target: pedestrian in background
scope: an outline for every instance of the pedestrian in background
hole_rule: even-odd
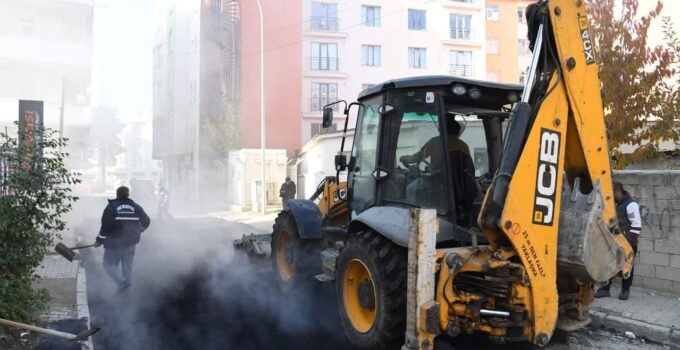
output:
[[[624,188],[620,182],[614,182],[613,184],[615,203],[616,201],[616,210],[620,229],[624,233],[627,240],[633,249],[634,257],[636,257],[638,240],[641,230],[641,217],[639,205]],[[633,281],[633,269],[631,269],[630,277],[622,279],[622,287],[619,296],[620,301],[629,299],[629,291]],[[598,290],[595,296],[596,298],[609,297],[610,293],[611,279],[607,284]]]
[[[296,193],[296,184],[292,181],[290,177],[286,177],[285,181],[282,185],[280,189],[280,196],[282,199],[283,209],[288,209],[288,201],[294,198]]]
[[[110,200],[102,215],[100,232],[96,240],[96,247],[103,244],[105,249],[103,261],[104,270],[118,286],[118,292],[128,291],[131,285],[132,271],[136,245],[140,240],[142,232],[150,226],[150,219],[141,206],[129,198],[129,188],[122,186],[116,190],[116,199]]]

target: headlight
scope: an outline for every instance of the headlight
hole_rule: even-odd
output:
[[[469,96],[473,99],[479,99],[481,96],[481,92],[480,90],[476,88],[473,88],[469,90]]]
[[[509,94],[508,95],[508,100],[510,103],[514,103],[518,101],[519,100],[519,96],[515,93],[511,93]]]
[[[467,90],[463,85],[457,84],[452,87],[452,92],[456,95],[460,96],[465,94],[467,91]]]

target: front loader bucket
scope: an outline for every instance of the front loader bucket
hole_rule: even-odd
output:
[[[558,237],[558,270],[568,271],[574,275],[582,278],[591,279],[596,282],[604,283],[621,271],[625,262],[625,251],[618,243],[602,218],[602,214],[604,206],[599,181],[595,185],[593,191],[585,196],[580,191],[580,178],[575,178],[573,189],[566,189],[562,196],[561,214]]]

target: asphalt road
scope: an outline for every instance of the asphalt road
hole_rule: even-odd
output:
[[[103,329],[93,337],[97,349],[347,349],[339,324],[334,292],[332,286],[324,286],[313,293],[285,296],[278,291],[269,275],[253,272],[248,261],[234,256],[231,241],[249,230],[247,226],[214,219],[192,219],[151,223],[152,227],[146,232],[137,248],[133,286],[131,292],[120,295],[101,267],[101,250],[93,250],[83,259],[87,270],[88,291],[92,325]],[[548,349],[664,349],[664,347],[626,338],[604,330],[586,329],[569,335],[567,343],[552,342]],[[500,346],[489,344],[483,336],[456,338],[455,349],[526,349],[533,348],[528,344],[515,344]]]

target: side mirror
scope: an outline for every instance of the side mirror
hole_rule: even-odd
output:
[[[335,155],[335,170],[339,172],[344,171],[347,169],[347,158],[345,154],[339,154]]]
[[[325,107],[323,110],[323,115],[322,126],[323,128],[327,128],[331,126],[332,125],[333,117],[333,108],[331,107]]]

